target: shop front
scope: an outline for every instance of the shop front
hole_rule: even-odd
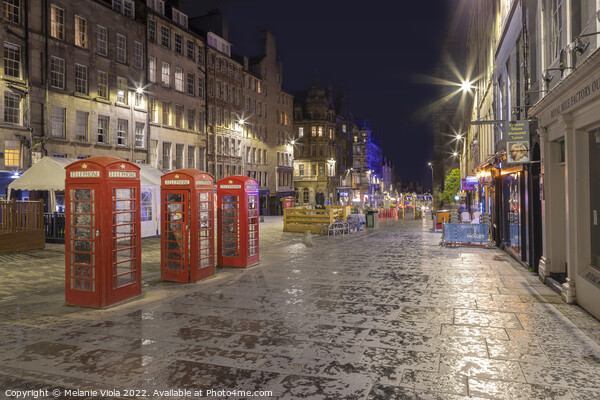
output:
[[[598,216],[600,212],[600,116],[597,111],[600,107],[600,51],[592,55],[533,107],[531,114],[538,118],[542,152],[541,188],[544,232],[543,241],[543,254],[539,269],[540,278],[546,282],[554,280],[562,283],[562,298],[568,302],[575,302],[600,319],[600,267],[599,259],[600,247],[600,222]]]

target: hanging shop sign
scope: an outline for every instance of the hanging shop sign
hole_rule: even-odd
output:
[[[461,190],[466,191],[470,191],[475,190],[475,186],[479,184],[479,179],[475,176],[467,176],[466,178],[462,179],[461,180]]]
[[[522,164],[526,164],[530,163],[530,143],[529,122],[526,120],[510,121],[507,130],[506,149],[507,147],[507,165]]]

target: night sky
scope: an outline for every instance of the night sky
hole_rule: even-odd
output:
[[[397,173],[401,179],[421,180],[425,187],[430,187],[430,170],[426,165],[433,155],[433,132],[431,112],[424,111],[437,97],[437,87],[423,82],[422,76],[432,76],[434,68],[441,58],[442,43],[448,31],[452,0],[394,1],[316,0],[186,0],[186,11],[189,16],[201,15],[208,9],[220,6],[229,24],[229,39],[232,44],[232,51],[241,55],[253,56],[259,54],[259,32],[267,27],[275,35],[278,53],[282,59],[284,71],[284,88],[294,93],[306,90],[312,81],[316,70],[322,85],[333,84],[335,97],[343,90],[355,118],[370,120],[373,131],[383,139],[383,150],[395,163]]]

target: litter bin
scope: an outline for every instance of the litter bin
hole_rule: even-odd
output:
[[[374,215],[374,211],[370,210],[366,212],[366,227],[369,228],[374,228],[374,221],[375,217]]]

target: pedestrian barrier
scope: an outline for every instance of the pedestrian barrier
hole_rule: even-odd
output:
[[[388,209],[379,209],[378,215],[378,219],[381,221],[388,220],[388,221],[393,220],[397,220],[398,218],[398,214],[396,209],[394,208],[390,208]]]
[[[64,243],[65,239],[65,213],[53,212],[55,213],[44,213],[44,219],[45,241],[48,243]]]
[[[324,209],[308,209],[295,207],[293,208],[288,208],[284,210],[284,224],[283,231],[288,232],[304,232],[308,230],[315,234],[318,234],[323,226],[330,226],[335,221],[336,217],[343,219],[341,209],[334,208]]]
[[[43,200],[37,201],[18,201],[13,199],[0,201],[0,252],[17,251],[36,249],[41,249],[45,247],[44,232],[44,225]]]
[[[474,245],[483,246],[490,245],[491,241],[489,229],[489,224],[461,223],[444,223],[442,230],[442,245]]]

